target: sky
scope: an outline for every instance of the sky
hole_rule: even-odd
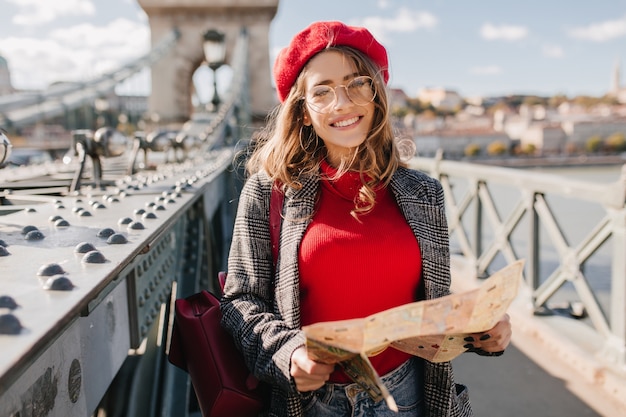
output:
[[[456,91],[464,97],[533,94],[548,96],[559,94],[601,96],[611,88],[614,68],[619,64],[622,73],[620,80],[622,87],[626,86],[626,0],[422,0],[280,0],[278,10],[270,29],[270,63],[295,34],[316,20],[341,20],[348,24],[367,27],[387,49],[390,63],[390,87],[403,89],[408,96],[415,97],[421,88],[440,87]],[[0,53],[8,62],[14,87],[20,89],[43,89],[52,82],[85,80],[114,69],[147,52],[150,47],[150,36],[147,17],[136,0],[0,0]],[[148,94],[150,86],[148,71],[130,80],[118,89],[125,94]],[[196,75],[196,84],[211,86],[211,74],[207,68]]]

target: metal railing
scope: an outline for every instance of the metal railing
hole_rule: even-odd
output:
[[[16,128],[30,125],[44,119],[60,116],[69,111],[91,103],[97,98],[109,93],[120,83],[160,60],[169,50],[175,46],[180,36],[179,30],[172,30],[146,54],[116,70],[91,80],[63,85],[52,86],[42,93],[17,93],[0,98],[0,126],[7,128]]]
[[[572,314],[572,319],[584,317],[603,342],[599,356],[617,369],[625,369],[626,355],[626,166],[622,167],[621,176],[617,181],[605,184],[564,178],[559,176],[522,170],[443,160],[438,158],[416,158],[410,163],[413,168],[427,172],[442,183],[446,200],[451,240],[462,256],[474,266],[477,277],[488,275],[488,269],[503,261],[509,263],[522,258],[526,259],[525,282],[529,289],[536,314],[548,310],[551,302],[558,303],[559,291],[565,287],[572,287],[571,293],[579,298],[585,313]],[[592,204],[600,209],[599,220],[586,218],[573,228],[589,223],[591,227],[576,231],[579,236],[577,243],[570,243],[566,232],[573,233],[561,225],[563,209],[572,211],[575,204]],[[610,290],[606,295],[606,285],[598,288],[595,278],[585,269],[592,256],[602,250],[607,252],[610,259]],[[558,199],[562,199],[559,212],[556,208]],[[509,209],[504,216],[503,204]],[[547,274],[541,275],[541,271],[551,271]],[[501,195],[493,197],[499,189]]]

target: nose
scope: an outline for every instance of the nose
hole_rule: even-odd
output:
[[[351,100],[348,95],[346,87],[342,85],[340,85],[335,88],[335,103],[334,107],[337,108],[341,108],[352,103]]]

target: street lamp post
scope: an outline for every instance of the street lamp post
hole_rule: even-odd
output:
[[[11,153],[11,149],[12,145],[7,137],[4,133],[5,132],[0,131],[0,168],[2,168],[7,162],[9,158]]]
[[[214,91],[212,101],[214,111],[217,111],[220,100],[217,90],[216,70],[224,64],[226,48],[225,45],[225,35],[217,30],[211,29],[203,34],[204,39],[203,46],[205,58],[209,67],[213,72],[213,77]]]

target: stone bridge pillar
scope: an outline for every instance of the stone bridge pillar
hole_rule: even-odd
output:
[[[226,64],[230,63],[235,43],[243,26],[247,29],[249,36],[248,76],[250,91],[250,108],[254,116],[262,118],[278,102],[271,81],[269,55],[269,29],[278,7],[278,0],[138,0],[139,4],[148,15],[153,45],[176,27],[181,35],[176,46],[162,59],[152,66],[152,88],[148,106],[151,114],[158,115],[159,124],[177,124],[188,120],[192,112],[192,77],[197,68],[204,63],[203,34],[210,29],[214,29],[226,34]]]

